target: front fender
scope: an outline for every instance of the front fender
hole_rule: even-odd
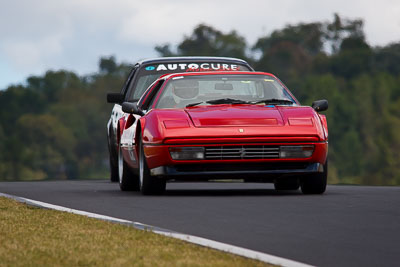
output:
[[[121,117],[118,121],[118,125],[117,134],[118,144],[125,128],[126,120],[125,116]]]
[[[319,114],[318,115],[321,121],[323,128],[326,140],[328,140],[328,130],[327,119],[325,115]]]

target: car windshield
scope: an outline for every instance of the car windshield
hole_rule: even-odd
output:
[[[155,108],[181,108],[199,105],[232,104],[246,104],[297,105],[295,100],[276,78],[266,75],[203,75],[199,76],[181,76],[172,78],[168,81],[157,102]]]
[[[138,77],[135,82],[131,87],[128,93],[129,95],[128,100],[138,100],[149,86],[162,75],[171,73],[190,72],[213,71],[227,71],[231,70],[238,71],[251,71],[247,66],[239,64],[233,63],[219,63],[215,62],[211,63],[207,62],[186,63],[180,62],[173,63],[165,63],[149,64],[141,66],[138,72]]]

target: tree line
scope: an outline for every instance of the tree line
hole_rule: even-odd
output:
[[[190,36],[185,36],[178,45],[160,44],[154,48],[160,56],[216,56],[237,57],[247,60],[255,69],[276,74],[289,88],[303,105],[309,105],[316,99],[328,99],[330,107],[326,113],[329,126],[329,158],[330,164],[329,183],[343,183],[377,185],[400,185],[400,42],[374,47],[367,43],[363,29],[363,21],[358,19],[345,19],[336,14],[331,21],[304,23],[289,25],[259,38],[253,45],[249,45],[243,36],[235,31],[225,33],[209,25],[201,24],[195,27]],[[106,124],[112,107],[104,101],[107,92],[120,90],[130,69],[129,64],[117,62],[113,56],[100,58],[98,74],[81,76],[69,71],[49,71],[42,76],[30,76],[24,84],[11,86],[0,92],[0,180],[108,178],[108,155],[106,137]]]

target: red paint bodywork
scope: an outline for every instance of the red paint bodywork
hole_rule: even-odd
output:
[[[152,110],[146,116],[146,123],[143,131],[144,149],[148,161],[149,169],[164,165],[192,163],[215,163],[217,160],[183,161],[175,161],[171,159],[168,150],[170,146],[184,145],[188,146],[221,145],[230,145],[267,144],[273,145],[296,144],[314,144],[316,148],[312,157],[307,159],[260,159],[254,160],[248,159],[244,161],[254,162],[273,161],[303,161],[325,163],[327,151],[327,140],[325,136],[323,123],[317,113],[311,107],[283,107],[265,108],[252,105],[217,105],[213,106],[202,106],[189,108],[182,110]],[[170,129],[165,128],[164,121],[185,121],[189,127],[174,127]],[[312,125],[308,125],[307,121],[302,125],[290,125],[288,119],[294,119],[298,118],[312,120]],[[245,160],[221,160],[225,162],[242,162]],[[239,128],[244,129],[243,133],[239,132]],[[277,120],[271,124],[269,120]],[[257,120],[253,119],[257,113]],[[219,113],[224,112],[224,117]]]
[[[227,104],[200,106],[178,109],[153,109],[166,82],[164,84],[157,94],[153,105],[149,112],[140,119],[142,141],[144,146],[144,152],[148,167],[152,169],[162,166],[172,166],[186,164],[211,164],[230,163],[235,164],[263,162],[302,162],[326,164],[328,149],[328,130],[326,117],[318,113],[308,106],[272,106],[241,104]],[[310,158],[286,159],[249,159],[227,160],[173,160],[170,155],[169,148],[179,146],[227,146],[250,145],[304,145],[311,144],[315,146],[314,152]],[[190,75],[206,75],[204,73],[168,74],[160,78],[167,80],[177,76]],[[131,167],[138,168],[137,159],[133,161],[128,157],[128,153],[124,150],[124,158]],[[235,72],[206,73],[210,75],[236,74]],[[269,73],[248,72],[252,75],[268,75],[276,77]],[[144,99],[148,98],[154,85],[143,95]],[[137,149],[138,140],[134,140],[134,150],[137,158]],[[119,124],[124,124],[124,118]],[[144,103],[143,98],[139,103]],[[297,100],[293,97],[299,105]]]

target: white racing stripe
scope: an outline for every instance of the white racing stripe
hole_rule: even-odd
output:
[[[186,241],[195,244],[215,249],[237,255],[277,265],[291,267],[310,267],[310,265],[295,261],[252,250],[208,239],[176,232],[140,223],[131,221],[108,216],[84,211],[78,210],[43,202],[25,198],[2,193],[0,193],[0,196],[10,198],[20,202],[39,207],[72,213],[106,221],[128,225],[140,230],[148,230],[158,234]]]

